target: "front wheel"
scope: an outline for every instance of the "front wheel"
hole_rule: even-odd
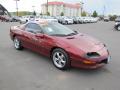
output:
[[[64,70],[69,68],[70,66],[70,62],[68,54],[62,49],[58,49],[60,48],[53,50],[52,55],[52,61],[55,67],[56,67],[61,70]]]
[[[24,49],[23,48],[21,45],[21,44],[20,40],[16,37],[15,36],[14,41],[13,39],[15,49],[20,50]]]
[[[68,21],[65,21],[65,24],[68,25]]]

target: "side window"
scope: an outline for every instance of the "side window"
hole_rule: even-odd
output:
[[[25,30],[32,33],[41,33],[41,29],[39,25],[35,23],[29,23],[26,25],[26,29]]]

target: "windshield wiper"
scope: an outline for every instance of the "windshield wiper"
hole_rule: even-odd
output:
[[[71,34],[67,34],[67,36],[72,36],[78,34],[76,33],[69,33]]]
[[[72,33],[68,34],[53,34],[50,36],[72,36],[78,34],[76,33]]]
[[[64,34],[53,34],[50,36],[67,36]]]

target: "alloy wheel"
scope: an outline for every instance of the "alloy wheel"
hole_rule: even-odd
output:
[[[61,52],[55,52],[53,55],[53,63],[54,63],[56,67],[61,68],[63,68],[66,64],[66,59],[63,53]]]
[[[14,46],[16,49],[20,48],[20,42],[16,37],[14,40]]]

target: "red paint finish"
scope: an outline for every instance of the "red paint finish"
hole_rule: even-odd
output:
[[[23,47],[30,49],[46,56],[50,57],[52,49],[55,48],[61,48],[65,50],[68,54],[71,61],[71,66],[76,67],[85,68],[89,68],[91,69],[100,67],[106,64],[107,64],[109,55],[109,53],[107,49],[104,44],[100,42],[97,40],[96,39],[84,34],[80,34],[82,33],[72,36],[61,37],[55,36],[51,36],[44,34],[40,33],[38,34],[34,34],[24,30],[24,25],[18,27],[16,26],[11,27],[10,34],[12,41],[15,36],[20,39],[21,42]],[[96,52],[101,56],[94,58],[87,58],[85,55],[89,52]]]

